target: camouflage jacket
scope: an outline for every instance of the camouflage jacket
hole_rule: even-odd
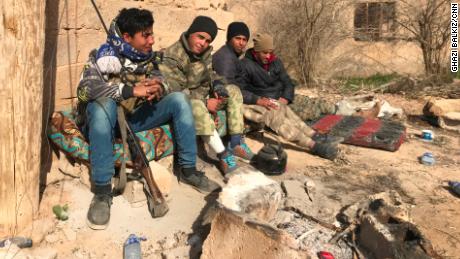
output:
[[[164,52],[163,61],[158,67],[168,83],[170,90],[174,92],[183,92],[190,96],[191,99],[198,99],[203,100],[207,98],[212,90],[212,82],[215,80],[222,80],[222,78],[217,78],[217,76],[212,70],[212,56],[211,58],[212,47],[210,47],[202,54],[198,56],[192,53],[191,52],[184,32],[178,41],[167,48]]]

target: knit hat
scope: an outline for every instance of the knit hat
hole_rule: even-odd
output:
[[[229,41],[234,37],[240,35],[242,35],[249,39],[250,35],[249,29],[245,23],[241,22],[233,22],[229,24],[227,31],[227,41]]]
[[[208,33],[211,37],[212,42],[214,40],[217,34],[217,30],[218,30],[216,22],[211,18],[206,16],[197,16],[193,21],[187,31],[187,35],[189,35],[196,32],[204,32]]]
[[[254,42],[254,50],[257,52],[269,50],[274,50],[273,37],[267,34],[263,33],[257,33],[253,40]]]

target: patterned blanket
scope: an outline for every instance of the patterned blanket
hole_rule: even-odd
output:
[[[85,138],[74,122],[74,117],[72,113],[68,111],[59,111],[53,113],[50,122],[50,126],[47,134],[51,141],[61,150],[69,156],[83,163],[89,163],[89,145]],[[165,125],[153,129],[136,133],[142,147],[149,161],[156,160],[166,157],[174,153],[174,147],[172,133],[169,125]],[[116,139],[114,145],[114,159],[116,166],[120,166],[123,158],[125,160],[124,151],[121,139]],[[225,111],[219,111],[215,119],[216,126],[220,135],[227,135]],[[132,166],[132,161],[126,161],[128,167]]]
[[[355,116],[327,115],[312,125],[312,128],[321,133],[336,136],[344,137],[344,144],[348,144],[365,147],[385,150],[390,151],[397,151],[406,138],[406,128],[402,123],[391,121],[375,119],[371,119]]]

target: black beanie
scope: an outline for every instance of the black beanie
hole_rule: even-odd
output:
[[[187,35],[189,35],[196,32],[205,32],[209,34],[210,35],[212,40],[214,40],[217,34],[217,30],[218,30],[216,22],[211,18],[206,16],[197,16],[193,21],[187,31]]]
[[[229,41],[234,37],[239,35],[243,35],[244,36],[249,40],[250,36],[249,28],[248,27],[245,23],[241,22],[233,22],[229,24],[227,31],[227,41]]]

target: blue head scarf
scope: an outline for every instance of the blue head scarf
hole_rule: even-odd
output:
[[[122,56],[127,58],[134,62],[142,62],[147,60],[153,57],[154,53],[152,51],[146,54],[138,51],[128,43],[124,41],[122,37],[118,27],[116,23],[117,17],[112,22],[110,27],[109,32],[106,43],[103,44],[99,49],[96,56],[96,59],[107,56],[114,56],[118,57]]]

